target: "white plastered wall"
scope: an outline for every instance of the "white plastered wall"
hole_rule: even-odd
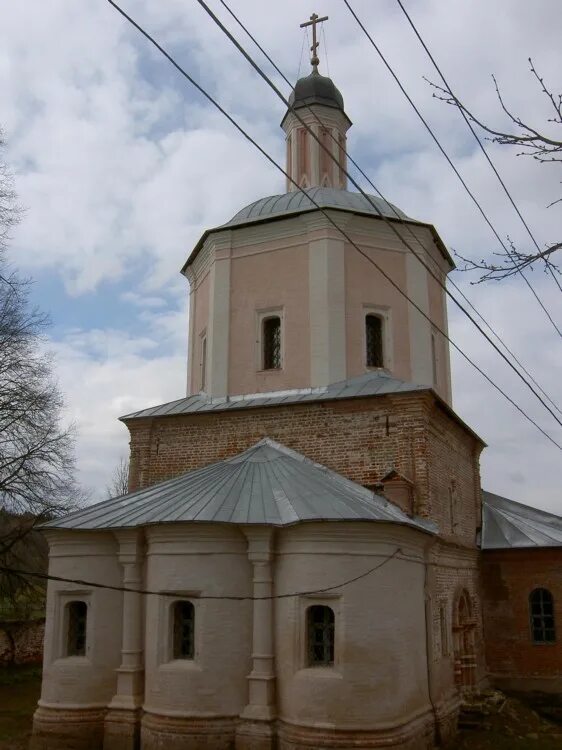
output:
[[[351,523],[333,524],[310,523],[285,529],[279,533],[276,552],[276,592],[321,589],[365,572],[400,548],[403,554],[363,579],[342,589],[321,594],[277,600],[275,604],[275,627],[278,707],[279,719],[300,726],[346,729],[396,728],[429,710],[425,640],[423,544],[428,540],[424,534],[392,525]],[[312,603],[331,606],[335,614],[335,662],[333,667],[307,667],[305,611]]]
[[[120,592],[63,582],[48,581],[42,691],[39,706],[59,708],[85,708],[104,707],[111,701],[116,689],[116,670],[121,660],[121,646],[122,596]],[[116,586],[122,586],[122,570],[117,557],[117,543],[111,532],[86,532],[54,530],[46,532],[50,550],[49,563],[49,575],[93,581]],[[87,602],[87,631],[85,656],[66,656],[65,605],[73,599]]]
[[[247,556],[247,540],[236,527],[213,524],[173,524],[147,528],[147,587],[164,592],[180,592],[195,605],[195,654],[192,660],[174,660],[171,646],[170,607],[174,599],[169,597],[149,597],[146,603],[146,647],[145,710],[156,714],[175,716],[238,716],[246,706],[248,693],[247,677],[251,669],[252,617],[251,602],[198,599],[201,594],[251,596],[252,572]]]

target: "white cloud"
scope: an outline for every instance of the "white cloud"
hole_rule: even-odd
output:
[[[224,222],[251,199],[283,190],[283,178],[105,3],[78,3],[67,0],[21,0],[4,8],[0,33],[0,107],[21,201],[28,210],[12,244],[18,265],[40,279],[43,271],[56,272],[78,304],[84,293],[117,294],[136,309],[145,334],[135,335],[118,319],[107,332],[93,320],[89,330],[69,331],[56,345],[60,378],[81,431],[79,462],[86,484],[102,484],[126,443],[126,431],[114,418],[122,412],[182,395],[185,381],[186,285],[177,272],[204,228]],[[496,249],[497,243],[342,3],[324,0],[321,11],[331,16],[326,28],[331,75],[344,94],[347,111],[356,124],[350,132],[350,150],[390,200],[411,215],[434,223],[449,246],[478,259]],[[546,103],[528,71],[527,56],[532,56],[546,80],[559,89],[559,34],[562,6],[554,0],[543,3],[542,16],[530,14],[523,0],[500,0],[496,3],[431,0],[408,8],[458,95],[487,122],[504,123],[489,75],[495,72],[512,109],[542,126],[547,115]],[[178,59],[281,161],[283,138],[277,126],[284,108],[195,4],[122,0],[124,7],[176,53]],[[435,99],[421,76],[437,77],[394,1],[354,0],[355,7],[484,206],[501,235],[526,244],[525,232],[456,112]],[[557,452],[454,357],[455,402],[461,415],[490,443],[483,460],[484,485],[534,504],[560,508]],[[555,400],[562,401],[559,381],[561,344],[520,279],[500,286],[471,287],[461,274],[454,276]],[[487,145],[541,244],[559,238],[561,206],[545,207],[560,194],[559,171],[514,156],[512,151]],[[291,78],[296,74],[303,39],[297,25],[315,9],[314,3],[297,0],[269,4],[265,15],[258,0],[239,0],[231,5]],[[559,440],[562,433],[463,318],[451,309],[451,335]],[[538,293],[562,324],[559,291],[541,271],[530,275]],[[212,6],[242,40],[243,35],[216,1]]]

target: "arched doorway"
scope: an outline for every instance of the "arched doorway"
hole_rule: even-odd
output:
[[[476,662],[474,630],[475,625],[469,593],[464,589],[458,593],[455,601],[453,613],[454,666],[455,682],[460,689],[468,691],[474,687],[476,682]]]

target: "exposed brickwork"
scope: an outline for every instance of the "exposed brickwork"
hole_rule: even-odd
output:
[[[415,513],[433,519],[447,537],[451,536],[448,488],[455,482],[456,489],[455,538],[473,547],[479,516],[479,482],[478,459],[482,444],[451,416],[440,408],[428,392],[263,408],[138,420],[132,420],[128,425],[131,432],[131,456],[130,489],[134,490],[237,454],[267,435],[363,485],[374,485],[393,467],[415,483]]]
[[[429,583],[433,617],[433,661],[444,676],[441,682],[444,694],[453,687],[453,665],[459,651],[459,631],[453,632],[456,604],[461,591],[468,592],[473,622],[469,632],[474,665],[470,677],[473,684],[479,684],[485,675],[476,534],[480,521],[480,490],[479,459],[482,443],[428,392],[293,405],[130,421],[131,459],[130,489],[137,489],[239,453],[266,435],[363,485],[375,485],[393,468],[413,483],[413,504],[415,513],[435,521],[439,527],[441,539],[434,551]],[[443,612],[447,644],[441,645]]]
[[[484,627],[488,668],[493,675],[506,678],[559,678],[559,689],[562,689],[562,549],[533,548],[528,550],[508,550],[486,551],[481,554],[483,603],[484,607]],[[546,588],[552,593],[554,600],[557,641],[552,644],[534,644],[531,639],[528,596],[534,588]]]
[[[0,666],[10,664],[41,663],[43,654],[43,644],[45,625],[44,620],[32,620],[34,621],[10,622],[0,623]]]

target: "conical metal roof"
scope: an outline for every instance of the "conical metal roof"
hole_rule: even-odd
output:
[[[124,496],[111,499],[44,524],[44,528],[92,529],[128,528],[156,524],[195,522],[286,526],[306,521],[363,521],[397,523],[434,534],[436,528],[431,522],[408,516],[386,499],[268,438],[264,438],[254,446],[236,456]]]
[[[360,193],[329,187],[312,187],[303,192],[299,190],[292,191],[282,194],[264,197],[243,208],[228,222],[219,228],[223,228],[268,220],[315,210],[332,208],[359,214],[372,215],[378,217],[381,213],[384,217],[412,221],[406,214],[393,204],[389,203],[377,196],[369,195],[370,202]],[[374,205],[380,210],[379,214]]]
[[[486,549],[547,547],[562,547],[562,517],[534,508],[483,490],[481,548]]]

